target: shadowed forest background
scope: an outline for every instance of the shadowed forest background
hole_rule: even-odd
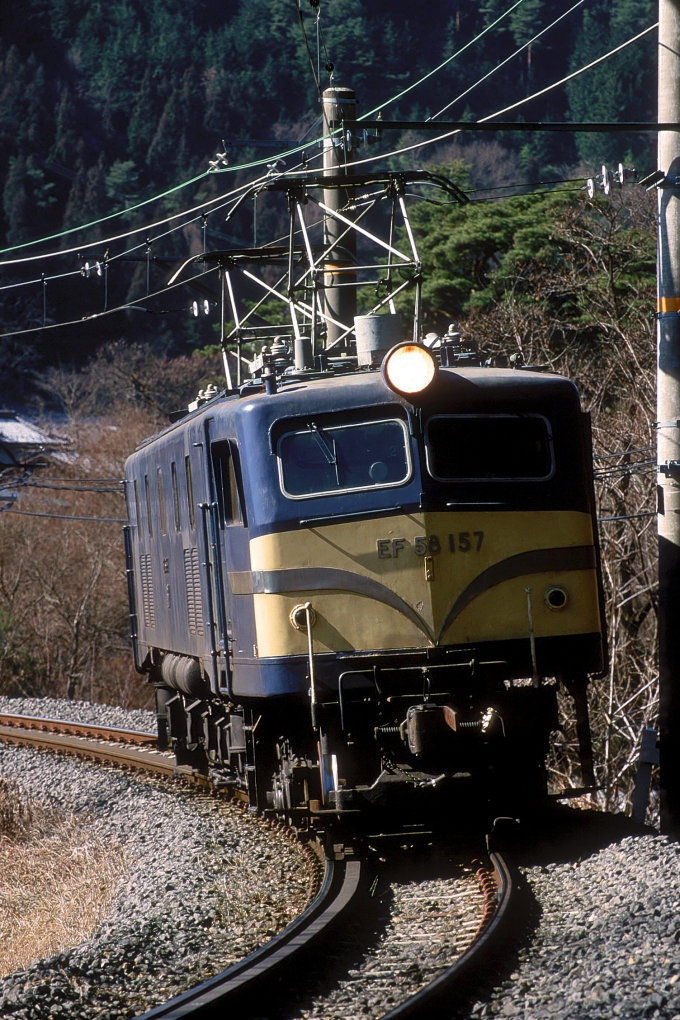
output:
[[[89,223],[201,175],[225,139],[232,166],[275,155],[300,139],[318,137],[319,103],[293,0],[34,0],[5,0],[0,11],[0,237],[7,248]],[[513,5],[507,0],[322,0],[319,9],[299,0],[313,59],[316,64],[315,11],[322,15],[321,86],[328,85],[327,59],[334,65],[334,83],[356,89],[360,114],[389,99],[462,47]],[[130,246],[121,244],[80,255],[76,245],[145,224],[207,200],[266,171],[265,167],[211,176],[119,220],[14,255],[75,248],[71,253],[45,263],[5,267],[0,284],[37,280],[18,290],[0,290],[1,332],[76,319],[102,309],[104,281],[94,272],[82,277],[76,270]],[[444,118],[476,120],[561,78],[648,27],[655,20],[654,0],[589,0],[447,111]],[[14,399],[32,390],[32,372],[45,365],[85,362],[104,341],[139,340],[174,355],[214,342],[214,316],[194,318],[188,313],[193,295],[184,289],[149,305],[149,315],[133,309],[101,320],[95,330],[77,326],[0,339],[1,383]],[[552,180],[579,166],[598,173],[602,163],[634,163],[639,171],[655,169],[653,136],[505,133],[456,142],[448,158],[462,157],[471,169],[471,188],[482,189]],[[655,115],[655,43],[652,34],[571,83],[519,109],[518,119],[575,120],[653,120]],[[434,114],[571,7],[564,0],[524,0],[504,21],[442,70],[385,110],[384,118],[417,119]],[[148,266],[144,245],[110,267],[107,277],[109,307],[129,301],[166,284],[174,265],[201,248],[201,228],[196,225],[154,242]],[[251,245],[253,238],[252,201],[225,226],[223,216],[210,216],[206,240],[209,248]],[[258,241],[272,240],[280,231],[282,216],[274,196],[258,201]],[[444,148],[434,146],[393,161],[401,166],[446,161]],[[370,156],[417,138],[388,133]],[[76,272],[43,288],[40,274]],[[460,314],[462,307],[454,302],[447,313]],[[281,143],[264,149],[260,143],[274,139]]]
[[[442,208],[419,201],[410,208],[424,267],[425,327],[441,329],[453,321],[492,358],[520,354],[525,363],[564,373],[576,382],[592,419],[610,650],[608,673],[592,682],[590,700],[602,806],[622,808],[631,793],[640,729],[655,722],[657,707],[654,494],[654,332],[655,196],[632,184],[590,201],[578,181],[520,196],[517,186],[591,174],[620,161],[646,172],[655,167],[654,142],[645,136],[500,133],[429,148],[392,161],[393,166],[429,165],[446,172],[484,201]],[[293,0],[101,2],[69,0],[5,0],[0,17],[0,178],[5,248],[90,222],[200,175],[225,138],[233,165],[275,152],[247,142],[278,139],[282,150],[315,125],[318,103]],[[150,314],[127,311],[96,323],[18,335],[18,330],[42,325],[44,292],[41,283],[0,292],[1,331],[0,368],[4,402],[25,409],[70,442],[71,464],[48,468],[53,484],[91,478],[93,488],[115,488],[127,455],[209,382],[221,383],[214,317],[189,314],[192,295],[181,292],[150,307]],[[2,514],[0,518],[0,691],[11,694],[47,694],[135,705],[151,701],[130,666],[121,525]],[[499,0],[408,3],[402,0],[321,0],[324,40],[338,84],[356,88],[362,113],[399,91],[455,51],[510,5]],[[477,119],[562,77],[649,26],[656,14],[651,0],[592,0],[446,113],[446,118]],[[654,120],[655,112],[654,42],[652,35],[573,83],[520,110],[528,120]],[[414,120],[434,113],[566,9],[555,0],[526,0],[498,29],[384,114]],[[40,487],[42,472],[17,504],[25,510],[97,517],[125,516],[123,493]],[[262,168],[204,179],[114,223],[118,233],[188,207],[254,178]],[[47,323],[79,317],[101,307],[101,278],[79,274],[48,286]],[[197,226],[153,244],[152,285],[164,286],[174,266],[202,247]],[[579,785],[576,743],[564,700],[564,729],[555,739],[550,768],[553,785]],[[252,244],[253,203],[227,225],[216,216],[206,229],[208,248]],[[144,295],[148,262],[124,262],[108,275],[112,305]],[[258,242],[274,238],[283,221],[280,208],[262,197],[258,210]],[[50,242],[36,251],[62,250],[115,232],[106,224]],[[41,263],[3,268],[1,286],[41,277]],[[419,139],[389,135],[370,154]],[[300,6],[315,50],[313,10],[305,0]],[[84,258],[60,254],[58,266],[78,270]]]

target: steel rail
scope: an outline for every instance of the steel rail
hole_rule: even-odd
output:
[[[361,886],[362,870],[361,860],[343,855],[341,860],[325,860],[324,877],[317,896],[301,915],[265,945],[220,973],[168,1001],[140,1015],[137,1020],[205,1020],[224,1016],[224,1009],[236,1006],[244,1017],[273,993],[275,983],[294,956],[321,943],[348,908],[355,903]],[[36,747],[186,780],[211,789],[209,778],[187,767],[177,767],[173,757],[129,745],[133,742],[148,746],[156,742],[153,734],[101,726],[0,713],[0,742]],[[472,943],[455,962],[422,988],[382,1016],[380,1020],[403,1020],[442,1008],[449,1012],[455,1001],[467,993],[476,976],[487,964],[505,939],[514,914],[517,897],[517,881],[509,864],[500,853],[492,852],[488,854],[493,868],[493,875],[480,869],[478,873],[485,897],[484,914]]]
[[[216,976],[139,1016],[137,1020],[177,1020],[188,1017],[197,1020],[226,1016],[224,1010],[233,1009],[237,1003],[241,1008],[234,1016],[251,1016],[251,1003],[245,1004],[246,997],[260,1001],[270,994],[271,983],[279,977],[284,966],[290,962],[293,955],[311,947],[322,940],[333,926],[354,901],[361,882],[361,861],[346,860],[342,861],[326,860],[324,880],[317,896],[304,913],[272,940],[250,955]]]
[[[204,789],[214,790],[213,784],[208,776],[188,766],[177,766],[174,756],[153,749],[158,742],[154,734],[138,731],[25,716],[0,713],[0,742],[45,749],[53,752],[64,753],[125,768],[132,768],[169,778],[177,778]],[[238,793],[233,793],[233,800],[239,800]]]
[[[295,952],[305,949],[322,937],[354,899],[361,881],[361,862],[355,859],[338,861],[324,858],[324,875],[318,893],[301,915],[261,948],[217,975],[143,1014],[144,1018],[163,1018],[171,1020],[190,1016],[194,1018],[211,1016],[224,1005],[251,994],[255,989],[259,993]],[[213,790],[213,785],[209,778],[187,767],[175,766],[175,758],[130,746],[132,741],[146,745],[155,743],[156,737],[149,733],[48,719],[0,713],[0,742],[60,752],[184,780]]]
[[[92,739],[67,733],[58,733],[44,731],[37,728],[24,728],[14,725],[9,726],[0,724],[0,741],[15,744],[40,748],[83,756],[99,761],[126,766],[131,766],[164,775],[184,775],[182,768],[177,767],[174,759],[155,752],[141,750],[122,744],[116,744],[110,741]]]
[[[151,732],[118,728],[114,727],[14,714],[0,713],[0,725],[25,729],[40,730],[46,732],[60,733],[113,741],[144,746],[155,745],[158,741],[155,733]]]
[[[489,857],[493,867],[493,878],[498,890],[496,902],[490,910],[488,897],[480,928],[472,943],[454,963],[416,993],[383,1015],[379,1020],[404,1020],[427,1012],[429,1016],[439,1015],[438,1007],[444,1009],[446,1016],[450,1016],[456,1000],[466,993],[474,976],[488,964],[490,957],[506,938],[506,934],[514,913],[517,896],[517,881],[509,864],[500,853],[490,852]]]
[[[276,983],[284,966],[290,965],[295,954],[317,943],[322,943],[330,928],[355,900],[360,885],[361,863],[358,859],[341,862],[327,861],[324,882],[316,899],[299,918],[270,942],[232,967],[168,1002],[140,1015],[137,1020],[210,1020],[224,1017],[230,1009],[243,1019],[267,1014],[267,1003],[276,1001]],[[485,907],[480,926],[472,944],[454,963],[420,990],[384,1015],[380,1020],[400,1020],[429,1012],[438,1015],[437,1007],[447,1008],[468,989],[470,979],[488,963],[490,953],[497,949],[505,935],[513,912],[516,886],[510,866],[500,854],[490,853],[493,874],[488,872],[480,880],[485,893]],[[494,885],[497,892],[489,896],[489,885]]]

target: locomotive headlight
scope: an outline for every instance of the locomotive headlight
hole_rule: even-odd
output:
[[[387,384],[398,393],[408,396],[421,394],[432,385],[438,373],[438,364],[435,356],[427,347],[407,342],[397,345],[388,352],[382,362],[381,373]]]

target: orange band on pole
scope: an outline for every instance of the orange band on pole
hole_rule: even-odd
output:
[[[657,311],[662,313],[675,312],[680,312],[680,297],[662,297],[657,300]]]

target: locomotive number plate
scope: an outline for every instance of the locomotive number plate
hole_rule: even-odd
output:
[[[477,552],[481,550],[484,538],[484,531],[464,531],[455,533],[450,533],[443,539],[435,534],[427,536],[415,536],[412,542],[404,538],[382,539],[377,539],[377,554],[380,559],[397,558],[411,550],[418,556],[422,557],[438,555],[444,551],[452,553],[462,553]]]

